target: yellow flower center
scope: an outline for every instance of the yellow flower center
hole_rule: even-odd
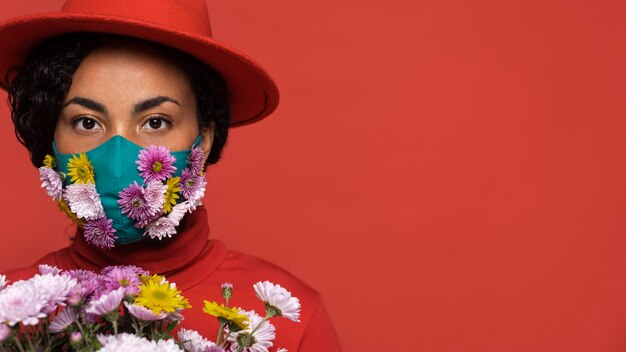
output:
[[[152,166],[152,171],[155,172],[160,172],[162,170],[163,166],[161,162],[157,161],[155,161]]]

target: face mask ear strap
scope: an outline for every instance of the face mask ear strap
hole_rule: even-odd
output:
[[[202,135],[200,134],[194,142],[192,146],[193,147],[198,147],[200,144],[202,139]]]

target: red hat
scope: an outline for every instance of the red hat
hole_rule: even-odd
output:
[[[230,97],[231,126],[239,126],[258,121],[275,110],[279,100],[278,90],[275,83],[265,70],[245,54],[212,38],[209,16],[204,0],[67,0],[60,12],[42,13],[18,17],[0,23],[0,74],[4,74],[10,66],[21,63],[29,49],[40,41],[59,34],[71,32],[103,32],[138,37],[179,49],[192,55],[209,65],[219,73],[226,81]],[[0,82],[0,88],[7,90],[4,82]]]

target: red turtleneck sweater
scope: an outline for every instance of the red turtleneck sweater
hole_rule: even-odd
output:
[[[285,348],[292,352],[326,352],[341,351],[338,339],[323,304],[319,293],[285,270],[261,259],[235,251],[228,250],[221,241],[208,238],[209,229],[205,207],[200,206],[192,213],[185,216],[181,225],[181,231],[171,239],[160,241],[143,241],[127,245],[120,245],[110,250],[102,250],[86,243],[79,229],[71,246],[50,253],[29,267],[6,272],[7,279],[11,282],[32,277],[37,273],[39,264],[53,265],[65,270],[76,269],[85,269],[98,272],[104,267],[111,265],[136,265],[155,274],[165,275],[170,282],[174,282],[193,307],[182,312],[186,318],[178,325],[183,328],[196,330],[203,336],[214,341],[218,327],[217,319],[202,312],[203,300],[222,302],[220,285],[226,281],[234,284],[234,294],[228,303],[247,310],[254,310],[262,316],[265,312],[263,304],[255,295],[252,285],[257,282],[267,280],[284,287],[300,300],[301,306],[300,324],[280,317],[272,318],[271,322],[276,328],[276,338],[272,349]]]

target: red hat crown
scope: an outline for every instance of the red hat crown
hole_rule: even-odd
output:
[[[102,16],[110,16],[125,19],[151,23],[181,31],[210,37],[212,36],[208,11],[204,0],[186,0],[182,1],[166,0],[136,0],[132,1],[112,0],[67,0],[63,6],[61,12],[80,14],[86,14]]]

